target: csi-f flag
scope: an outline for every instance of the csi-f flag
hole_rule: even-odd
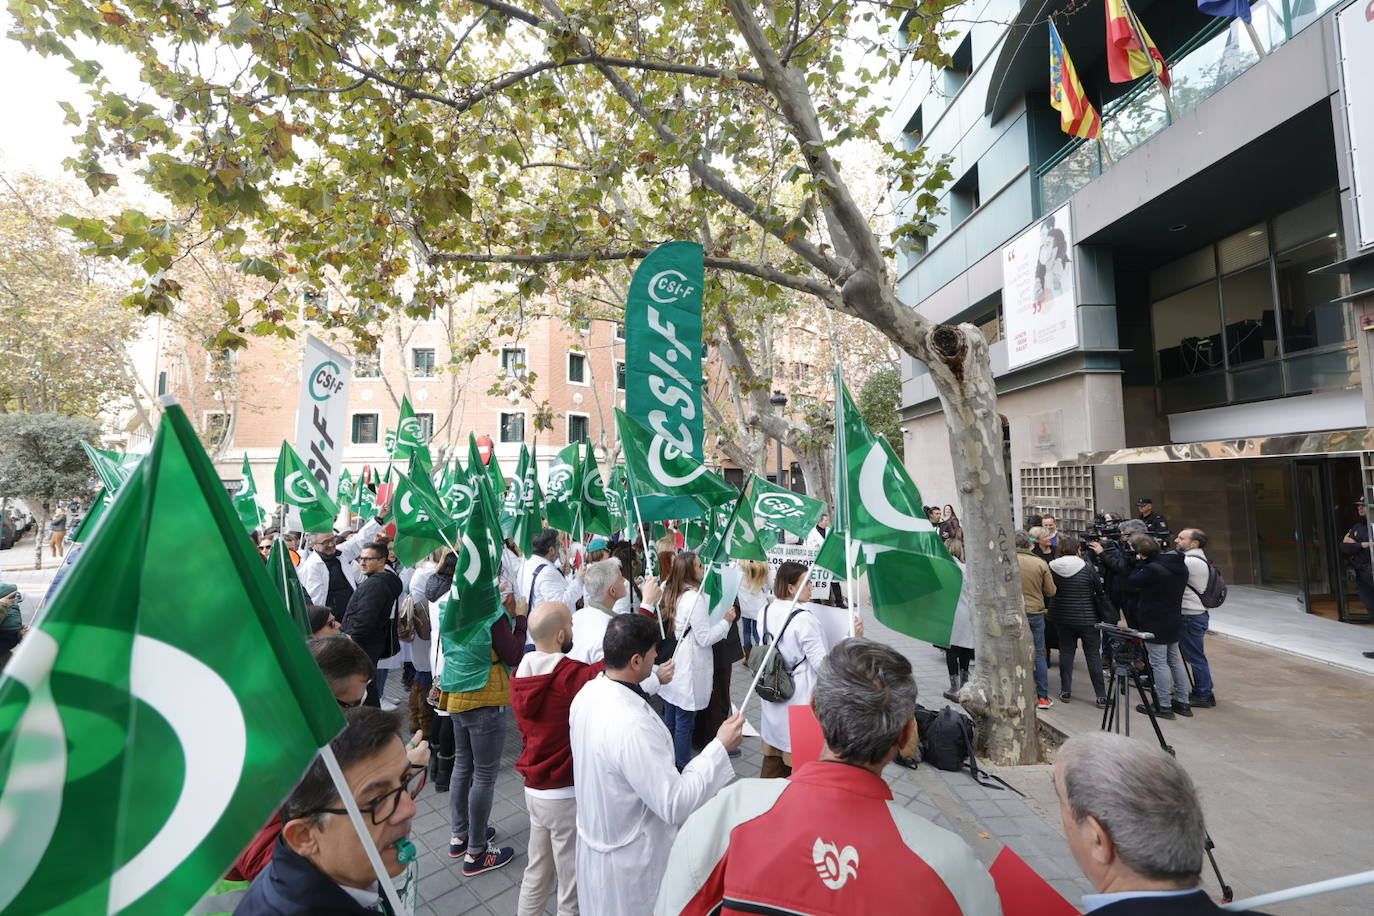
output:
[[[610,537],[619,527],[613,519],[608,494],[604,485],[596,459],[594,446],[587,440],[581,469],[580,482],[582,521],[584,532]]]
[[[561,531],[580,536],[582,524],[581,489],[581,475],[580,444],[574,443],[565,447],[557,453],[548,473],[544,507],[550,526]]]
[[[117,491],[139,461],[141,456],[135,455],[127,455],[94,447],[83,441],[81,444],[97,475],[105,489],[112,495]]]
[[[922,498],[913,481],[884,438],[874,435],[864,422],[841,379],[838,368],[835,373],[837,415],[837,455],[843,455],[837,489],[851,540],[860,543],[875,614],[881,622],[907,635],[941,645],[947,645],[962,584],[962,573],[923,511]]]
[[[761,543],[749,494],[741,494],[723,527],[715,549],[714,561],[719,562],[727,558],[768,562],[768,557]]]
[[[440,609],[441,647],[445,652],[469,642],[483,629],[490,626],[497,616],[503,613],[497,580],[499,569],[501,533],[497,519],[490,516],[486,498],[477,498],[473,504],[473,510],[456,546],[459,552],[452,586]],[[461,679],[469,674],[456,665],[446,665],[440,684],[440,690],[451,691],[459,688]]]
[[[243,529],[230,500],[183,411],[169,404],[148,454],[116,493],[103,523],[0,677],[0,910],[9,916],[160,915],[185,913],[217,880],[344,722],[337,704]]]
[[[337,504],[323,489],[311,473],[304,462],[289,444],[283,441],[274,475],[276,502],[296,508],[299,512],[302,532],[332,533],[339,510]]]
[[[694,518],[702,514],[704,506],[722,505],[736,499],[738,491],[713,474],[701,463],[617,408],[616,415],[630,486],[630,495],[637,501],[638,521]]]
[[[304,637],[308,639],[312,634],[310,626],[306,597],[300,583],[288,549],[283,539],[277,538],[273,542],[267,562],[267,566],[273,585],[281,595],[284,606]]]
[[[392,445],[389,450],[392,458],[397,461],[407,461],[416,456],[425,468],[432,467],[432,460],[419,418],[415,414],[407,396],[403,395],[400,410],[399,418]]]
[[[503,536],[513,538],[524,556],[530,556],[533,538],[542,527],[542,499],[536,475],[536,468],[527,448],[522,445],[517,471],[510,482],[501,511],[500,526]]]
[[[457,529],[448,518],[429,480],[416,460],[412,462],[410,474],[395,472],[391,503],[391,519],[395,525],[397,537],[393,547],[399,560],[406,566],[414,567],[430,552],[451,542]]]
[[[752,517],[759,525],[782,530],[804,539],[815,527],[826,510],[825,502],[776,485],[752,473],[749,478],[748,491],[751,501]]]
[[[266,513],[258,503],[256,486],[252,474],[248,458],[245,452],[243,459],[240,484],[233,497],[233,501],[237,514],[245,529],[251,531],[261,526],[266,521]]]

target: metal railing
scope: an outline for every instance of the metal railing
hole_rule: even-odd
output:
[[[1041,215],[1053,211],[1103,172],[1171,124],[1173,118],[1154,79],[1142,77],[1132,89],[1103,108],[1101,142],[1073,139],[1047,160],[1035,172]],[[1169,59],[1172,84],[1171,97],[1176,114],[1187,113],[1261,60],[1243,21],[1217,19],[1178,49]],[[1261,0],[1252,6],[1253,32],[1267,55],[1345,0]]]

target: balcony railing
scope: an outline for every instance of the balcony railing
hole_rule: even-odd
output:
[[[1154,79],[1143,78],[1130,90],[1104,108],[1100,143],[1073,139],[1036,171],[1041,214],[1051,212],[1111,166],[1173,123],[1171,115]],[[1259,56],[1243,21],[1218,19],[1180,48],[1170,59],[1172,82],[1171,98],[1178,114],[1187,113],[1258,62]],[[1268,54],[1345,0],[1261,0],[1252,6],[1253,29]],[[1102,145],[1111,158],[1103,154]]]

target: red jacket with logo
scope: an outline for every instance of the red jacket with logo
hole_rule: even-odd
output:
[[[867,770],[835,761],[814,761],[799,768],[790,779],[744,779],[728,787],[689,818],[677,836],[654,911],[655,916],[743,916],[749,914],[788,916],[852,916],[893,911],[935,916],[1000,916],[1000,905],[992,879],[964,840],[895,803],[884,779]]]
[[[589,665],[564,657],[558,660],[550,673],[520,675],[524,664],[511,679],[512,707],[524,740],[524,747],[515,767],[525,778],[527,788],[542,790],[569,787],[574,784],[569,719],[571,702],[579,690],[604,669],[604,662]]]

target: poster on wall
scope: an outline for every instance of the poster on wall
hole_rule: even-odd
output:
[[[1341,60],[1341,77],[1347,127],[1349,136],[1357,235],[1361,250],[1374,244],[1374,2],[1357,2],[1348,6],[1337,15]]]
[[[1029,229],[1003,249],[1003,319],[1008,348],[1009,368],[1016,368],[1075,347],[1079,341],[1076,315],[1077,297],[1073,259],[1075,254],[1068,206],[1064,206]]]

